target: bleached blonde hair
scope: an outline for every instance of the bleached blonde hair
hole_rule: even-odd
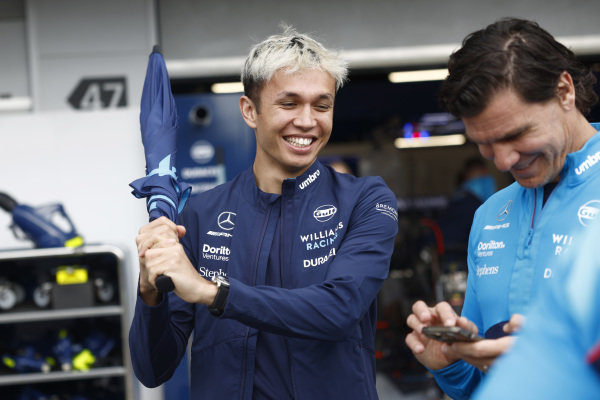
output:
[[[329,73],[334,79],[336,83],[336,91],[341,88],[347,79],[348,71],[347,63],[335,52],[327,49],[321,44],[307,35],[298,33],[292,26],[282,25],[283,30],[281,34],[273,35],[253,47],[245,61],[241,74],[241,80],[243,84],[245,95],[258,104],[259,93],[262,85],[270,80],[277,71],[282,70],[288,73],[292,73],[309,69],[318,69]]]

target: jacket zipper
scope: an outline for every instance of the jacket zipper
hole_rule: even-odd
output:
[[[289,259],[292,259],[291,254],[293,250],[293,245],[287,246],[285,241],[286,237],[286,232],[285,215],[287,215],[286,211],[286,202],[293,202],[293,197],[284,199],[283,192],[282,194],[281,203],[280,226],[280,240],[279,242],[281,247],[279,253],[279,262],[281,287],[286,287],[284,279],[285,278],[284,267],[286,252],[287,249],[289,252]],[[297,392],[297,388],[295,380],[294,367],[292,360],[292,353],[290,349],[290,345],[287,337],[284,341],[288,359],[290,379],[291,379],[292,392],[294,399],[298,399]]]
[[[537,189],[535,188],[533,189],[534,193],[533,210],[533,211],[530,225],[528,235],[527,245],[530,246],[532,242],[534,230],[534,222],[536,213],[537,205]]]
[[[244,399],[246,392],[245,388],[248,366],[246,366],[248,359],[248,342],[250,330],[251,328],[247,327],[245,336],[243,354],[242,364],[244,369],[242,375],[241,388],[240,399]],[[253,283],[255,287],[257,278],[259,263],[262,247],[265,235],[268,225],[272,208],[273,207],[269,207],[267,213],[261,232],[260,238],[260,242],[256,258],[254,262],[254,279]]]

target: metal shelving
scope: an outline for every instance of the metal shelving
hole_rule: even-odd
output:
[[[20,387],[40,385],[52,385],[66,391],[75,383],[79,385],[89,385],[107,378],[117,379],[120,387],[122,382],[124,400],[133,400],[133,382],[127,337],[128,331],[128,323],[126,301],[125,275],[122,267],[123,253],[119,248],[107,245],[87,245],[79,248],[32,249],[0,251],[0,277],[9,277],[13,279],[30,279],[32,275],[41,271],[45,273],[61,265],[86,265],[90,271],[100,270],[117,284],[118,288],[115,292],[115,299],[107,304],[103,304],[97,301],[91,306],[82,306],[75,301],[72,307],[54,308],[38,308],[31,302],[20,304],[9,310],[0,311],[0,330],[18,332],[30,330],[35,332],[37,325],[51,326],[57,331],[62,325],[83,326],[98,324],[102,326],[109,320],[111,329],[118,330],[118,344],[115,365],[101,365],[85,371],[71,371],[53,370],[49,372],[0,373],[0,384],[0,393],[9,388],[16,391]]]

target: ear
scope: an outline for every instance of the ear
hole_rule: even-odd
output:
[[[240,109],[242,116],[244,120],[248,126],[254,129],[256,128],[256,124],[257,114],[256,106],[252,100],[248,97],[244,95],[240,99]]]
[[[567,71],[563,71],[559,77],[556,90],[557,96],[562,107],[566,110],[570,110],[575,108],[575,100],[576,96],[573,81],[571,75]]]

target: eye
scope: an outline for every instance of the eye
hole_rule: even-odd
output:
[[[321,111],[328,111],[333,107],[329,104],[318,104],[314,107],[318,110]]]

